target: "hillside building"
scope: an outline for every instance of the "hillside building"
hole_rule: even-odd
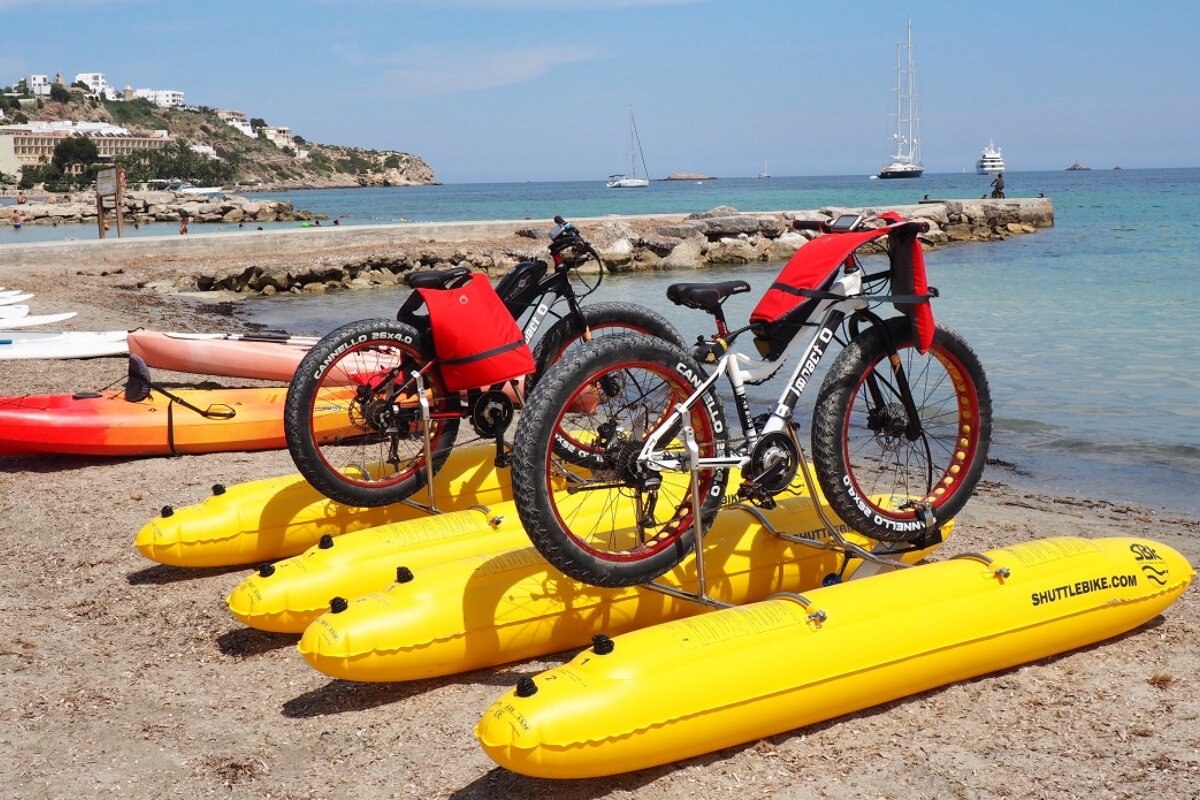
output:
[[[19,168],[49,164],[52,160],[56,145],[65,139],[74,136],[86,136],[96,144],[100,160],[109,162],[135,152],[161,149],[173,141],[168,131],[162,130],[146,133],[135,133],[109,123],[64,121],[41,122],[0,126],[0,160],[10,148]],[[11,174],[12,170],[0,168]]]

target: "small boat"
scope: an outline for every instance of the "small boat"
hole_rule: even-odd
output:
[[[907,27],[907,68],[901,68],[901,46],[898,42],[896,48],[896,132],[892,135],[897,147],[889,163],[879,170],[878,179],[919,178],[923,173],[916,96],[915,69],[912,52],[911,18]]]
[[[1066,168],[1066,171],[1090,171],[1092,168],[1082,165],[1078,160],[1070,166]]]
[[[1001,150],[995,146],[992,140],[989,140],[988,146],[983,149],[981,154],[976,163],[976,174],[984,175],[1001,173],[1005,171],[1005,166]]]
[[[755,176],[758,179],[766,179],[771,177],[769,173],[767,167],[767,163],[765,159],[764,162],[763,171]]]
[[[610,175],[606,183],[606,188],[644,188],[649,186],[649,178],[638,176],[636,169],[636,160],[641,159],[644,174],[648,174],[645,164],[633,114],[631,105],[629,111],[630,135],[630,173]]]
[[[300,361],[319,339],[313,337],[230,334],[176,333],[136,330],[128,333],[128,352],[142,358],[150,367],[188,373],[289,382]]]

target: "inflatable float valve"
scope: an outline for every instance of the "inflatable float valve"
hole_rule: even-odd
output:
[[[219,496],[223,495],[226,491],[226,485],[219,483],[212,485],[212,494],[215,496]]]
[[[520,698],[524,698],[532,696],[537,693],[538,689],[532,677],[528,676],[523,676],[518,681],[515,691],[516,696]]]
[[[503,520],[503,517],[499,515],[489,518],[488,523],[493,529],[498,529],[501,524]]]
[[[164,518],[168,518],[174,515],[174,508],[170,505],[166,505],[161,508],[160,514]]]
[[[318,543],[319,549],[329,549],[333,547],[333,538],[331,534],[326,533],[321,536]]]
[[[615,644],[611,638],[603,634],[597,634],[592,638],[593,646],[593,652],[598,655],[607,655],[613,652],[615,648]]]
[[[414,574],[407,566],[398,566],[396,572],[396,582],[402,584],[410,582],[414,579]]]
[[[271,563],[264,563],[257,568],[257,572],[259,576],[264,578],[269,577],[275,573],[275,565]]]
[[[336,596],[330,600],[330,613],[337,614],[344,612],[348,607],[348,602],[344,597]]]

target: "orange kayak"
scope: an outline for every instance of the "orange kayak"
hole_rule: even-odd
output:
[[[166,333],[138,329],[127,334],[129,352],[142,358],[149,367],[188,373],[259,379],[286,382],[290,381],[300,361],[318,339],[311,337],[278,337],[231,334],[204,334]]]
[[[138,456],[274,449],[286,447],[282,420],[286,387],[253,389],[178,390],[174,394],[211,415],[204,416],[156,392],[140,402],[127,402],[120,390],[74,395],[49,395],[0,398],[0,455],[22,455],[50,453],[104,456]],[[327,422],[332,426],[340,423],[332,419]]]

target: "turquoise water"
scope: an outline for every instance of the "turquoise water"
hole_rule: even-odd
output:
[[[997,431],[992,455],[1017,468],[992,467],[992,476],[1041,490],[1148,503],[1180,511],[1200,512],[1200,372],[1195,365],[1200,348],[1200,169],[1014,173],[1007,176],[1010,196],[1035,196],[1042,191],[1055,202],[1056,227],[1001,242],[945,247],[927,256],[931,284],[942,292],[934,307],[937,319],[958,329],[980,354],[991,382]],[[418,219],[548,217],[703,210],[724,203],[744,210],[813,208],[828,205],[881,205],[913,201],[928,191],[934,197],[979,196],[989,180],[981,175],[940,175],[913,182],[877,182],[858,177],[721,180],[700,185],[654,184],[648,192],[623,192],[583,183],[490,185],[296,194],[296,204],[342,215],[347,219],[402,217]],[[293,332],[324,332],[356,318],[393,316],[403,291],[380,291],[315,297],[284,297],[247,301],[242,312],[248,319]],[[688,339],[709,329],[705,315],[671,306],[664,300],[665,285],[679,280],[746,278],[757,289],[731,306],[731,320],[743,319],[780,266],[757,266],[608,277],[599,296],[647,303],[669,315]],[[775,396],[779,387],[769,384],[758,391],[759,402]]]

